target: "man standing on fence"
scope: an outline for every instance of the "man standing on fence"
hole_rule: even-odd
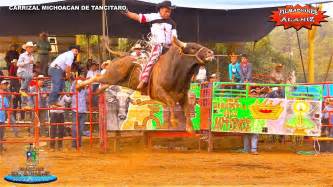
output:
[[[59,92],[62,92],[64,88],[65,84],[65,79],[66,79],[70,78],[71,72],[71,66],[74,61],[75,58],[78,54],[80,50],[80,46],[74,45],[76,46],[71,46],[68,51],[59,55],[50,65],[48,72],[49,76],[51,76],[52,88],[51,92],[49,96],[49,104],[51,108],[59,106],[57,103],[59,95]]]
[[[33,77],[33,68],[34,60],[33,53],[35,45],[34,45],[32,41],[29,41],[25,44],[24,44],[22,48],[26,50],[26,52],[22,53],[19,57],[17,64],[18,68],[17,71],[17,75],[21,78],[21,82],[20,93],[22,97],[22,108],[29,109],[31,108],[31,106],[28,99],[28,95],[27,93],[29,90],[29,84]]]

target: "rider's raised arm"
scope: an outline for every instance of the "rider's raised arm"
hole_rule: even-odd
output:
[[[134,20],[140,22],[140,18],[139,14],[133,12],[127,11],[123,14],[125,15],[129,18]]]

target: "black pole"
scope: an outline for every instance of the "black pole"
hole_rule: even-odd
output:
[[[303,72],[304,78],[306,83],[307,82],[307,78],[305,72],[304,63],[302,53],[301,44],[300,46],[300,41],[298,33],[298,31],[296,31],[297,38],[299,51],[302,65]]]

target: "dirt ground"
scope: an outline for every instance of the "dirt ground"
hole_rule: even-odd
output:
[[[240,138],[230,137],[215,141],[216,148],[212,154],[202,150],[200,153],[197,149],[197,139],[188,139],[184,140],[180,138],[154,141],[155,147],[150,150],[145,149],[140,138],[132,138],[121,141],[119,146],[120,150],[116,154],[111,151],[105,153],[101,152],[97,143],[90,147],[88,141],[84,142],[84,148],[78,151],[67,149],[61,152],[50,152],[46,147],[42,147],[40,154],[41,165],[58,177],[58,181],[48,184],[37,185],[40,186],[131,186],[135,185],[150,186],[163,185],[167,186],[194,185],[229,185],[296,186],[304,185],[315,186],[333,186],[333,154],[325,154],[305,156],[296,154],[296,150],[311,150],[312,145],[308,142],[301,146],[297,146],[289,142],[284,144],[276,143],[260,143],[260,155],[251,155],[233,151],[241,146]],[[0,157],[0,176],[4,176],[24,163],[24,145],[20,144],[6,145],[7,151]],[[30,185],[19,185],[0,180],[0,186],[32,186]],[[66,147],[70,146],[68,141]]]

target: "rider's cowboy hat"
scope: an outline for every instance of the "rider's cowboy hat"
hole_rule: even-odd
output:
[[[31,41],[27,41],[26,43],[22,45],[22,48],[26,50],[27,47],[35,47],[36,45]]]
[[[166,7],[170,9],[174,9],[176,7],[172,6],[171,1],[164,1],[162,2],[157,4],[156,7],[157,11],[158,11],[162,8]]]

